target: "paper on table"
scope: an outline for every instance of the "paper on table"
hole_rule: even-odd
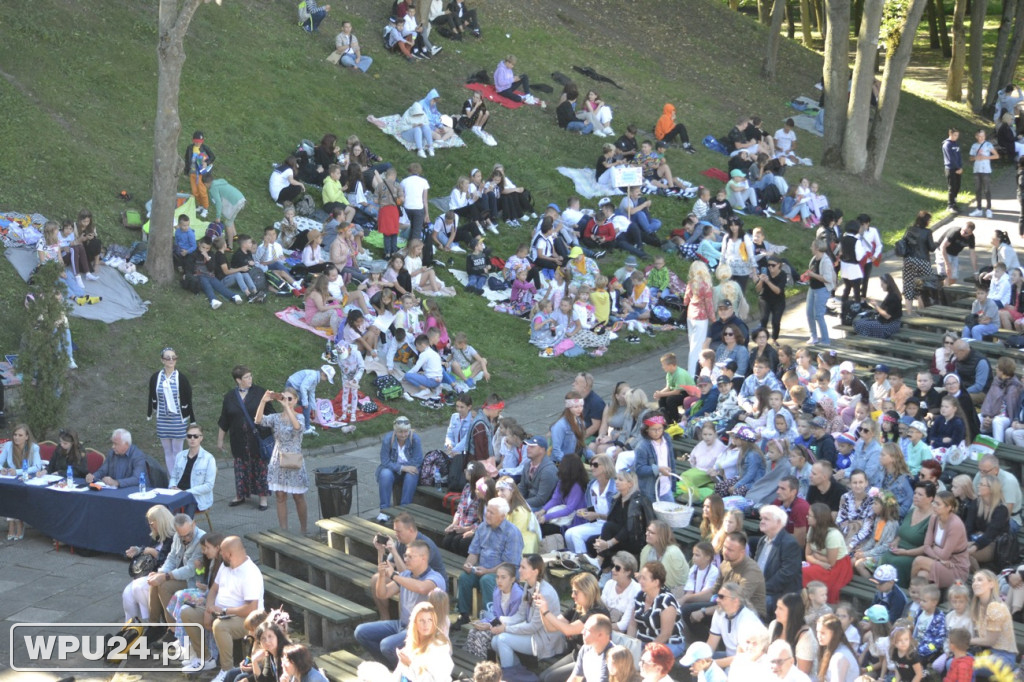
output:
[[[150,490],[158,495],[171,496],[177,495],[181,491],[167,488],[154,488]]]
[[[46,477],[41,477],[37,478],[31,478],[25,482],[29,485],[36,486],[45,486],[53,482],[52,481],[48,481]]]
[[[19,475],[15,474],[7,475],[9,474],[0,474],[0,479],[15,479],[20,477]]]
[[[59,485],[53,485],[48,488],[51,490],[66,492],[83,492],[89,489],[87,486],[78,486],[70,488],[66,486],[57,484]]]

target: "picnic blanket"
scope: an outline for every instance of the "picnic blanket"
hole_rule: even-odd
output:
[[[800,114],[792,117],[796,127],[809,132],[819,137],[823,137],[823,133],[818,130],[817,125],[816,115]]]
[[[123,275],[114,268],[103,266],[97,273],[99,281],[84,281],[86,293],[91,296],[99,296],[103,298],[99,303],[88,305],[73,305],[70,314],[78,318],[102,321],[107,323],[140,317],[148,310],[149,302],[143,301],[131,284],[126,281]],[[3,254],[26,283],[38,261],[35,248],[7,248]]]
[[[398,414],[398,411],[388,406],[381,401],[368,395],[359,390],[357,403],[361,406],[368,401],[376,405],[378,410],[369,414],[361,409],[357,409],[356,414],[356,423],[367,421],[386,414]],[[342,398],[343,392],[340,388],[338,393],[330,402],[334,412],[336,421],[329,424],[325,424],[322,419],[318,423],[326,428],[334,428],[342,426],[344,422],[337,420],[337,415],[341,414],[342,410]]]
[[[625,194],[617,188],[611,188],[601,185],[597,182],[595,169],[591,168],[578,168],[558,167],[557,170],[560,174],[570,179],[573,183],[575,187],[576,193],[586,198],[593,198],[614,195]]]
[[[471,90],[480,92],[485,99],[510,109],[517,109],[527,104],[524,102],[516,102],[498,94],[494,86],[490,84],[472,83],[467,83],[464,87]],[[522,97],[525,93],[516,89],[516,93]],[[539,99],[537,104],[539,107]]]
[[[790,101],[790,106],[796,110],[810,114],[816,114],[819,108],[817,99],[804,96],[799,96]]]
[[[330,339],[333,335],[329,328],[320,328],[312,326],[306,323],[304,319],[304,313],[300,308],[293,306],[289,306],[283,310],[276,312],[275,316],[282,321],[292,326],[311,332],[320,337],[326,339]]]
[[[38,240],[42,238],[42,231],[47,221],[46,217],[40,214],[34,214],[28,215],[15,212],[2,212],[0,216],[0,238],[5,246],[12,247],[23,246],[34,247]]]
[[[484,291],[484,298],[491,302],[499,302],[508,300],[512,292],[508,289],[501,291],[494,291],[487,287]],[[464,271],[449,268],[449,272],[464,288],[468,282],[468,274]]]
[[[382,117],[368,116],[366,120],[386,134],[393,137],[409,151],[416,151],[416,147],[414,143],[404,140],[398,131],[398,125],[402,115],[397,114]],[[434,141],[432,146],[436,149],[464,147],[465,143],[458,135],[454,135],[447,140],[443,141]]]

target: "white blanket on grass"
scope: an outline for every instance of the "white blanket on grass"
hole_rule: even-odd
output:
[[[398,131],[399,123],[402,116],[397,114],[383,117],[374,117],[368,121],[377,127],[384,133],[393,137],[409,151],[417,151],[415,144],[404,139]],[[434,141],[433,145],[435,149],[465,147],[465,143],[458,135],[454,135],[446,141]]]
[[[509,300],[511,293],[509,289],[501,291],[494,291],[488,288],[484,288],[484,297],[491,302],[499,302]],[[468,284],[468,276],[467,272],[453,269],[449,269],[449,273],[464,287]]]
[[[616,188],[610,188],[598,183],[596,177],[596,171],[592,168],[578,168],[558,167],[557,170],[560,174],[570,179],[574,184],[576,193],[586,198],[594,198],[613,195],[625,194]]]

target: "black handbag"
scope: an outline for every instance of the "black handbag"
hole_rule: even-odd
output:
[[[1000,566],[1018,565],[1020,557],[1020,548],[1016,533],[1008,531],[998,536],[994,542],[994,561]]]
[[[155,558],[149,554],[141,551],[130,560],[129,567],[129,574],[132,579],[148,575],[156,570],[157,566],[157,562]]]

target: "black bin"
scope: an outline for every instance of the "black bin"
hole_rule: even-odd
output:
[[[352,504],[353,489],[357,482],[357,471],[355,467],[343,465],[315,469],[315,481],[320,502],[321,518],[328,518],[350,514]]]

